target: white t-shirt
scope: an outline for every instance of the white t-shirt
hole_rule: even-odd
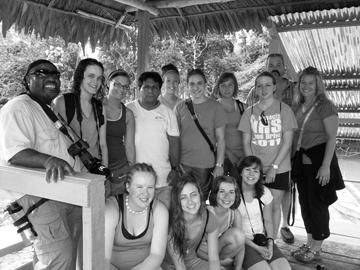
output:
[[[68,153],[67,149],[71,143],[60,131],[55,128],[54,124],[39,105],[27,95],[21,95],[8,102],[0,111],[0,160],[4,165],[17,153],[25,149],[33,149],[39,152],[58,157],[68,162],[73,167],[75,171],[80,171],[80,165],[79,161],[75,161]],[[0,197],[5,197],[11,199],[21,198],[24,194],[17,193],[0,190]]]
[[[246,207],[249,214],[250,219],[250,221],[249,220],[245,207],[244,203],[241,199],[241,203],[239,206],[238,210],[240,211],[242,223],[242,228],[246,235],[249,239],[253,239],[253,234],[251,228],[251,226],[252,225],[255,234],[258,233],[264,233],[264,229],[258,200],[255,198],[250,202],[246,202]],[[263,204],[266,205],[270,204],[272,201],[273,197],[269,189],[265,187],[264,188],[264,193],[260,199]]]
[[[156,187],[167,186],[167,176],[171,169],[171,165],[169,159],[169,142],[167,136],[179,136],[179,131],[176,117],[174,113],[171,109],[160,103],[158,107],[152,110],[147,110],[142,107],[137,100],[125,105],[134,113],[135,121],[135,138],[136,158],[136,162],[144,162],[152,165],[157,175],[157,180]]]

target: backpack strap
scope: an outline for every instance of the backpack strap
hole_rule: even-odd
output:
[[[235,99],[235,101],[239,109],[240,113],[241,116],[244,112],[245,108],[244,109],[244,104],[237,99]]]
[[[72,93],[67,93],[63,94],[64,98],[65,106],[66,111],[67,123],[70,124],[74,116],[75,112],[75,105],[76,107],[75,99],[75,95]]]

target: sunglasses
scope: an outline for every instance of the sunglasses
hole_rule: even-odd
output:
[[[264,126],[268,126],[268,120],[265,114],[265,111],[262,111],[260,115],[261,121]]]
[[[56,79],[60,79],[60,72],[56,70],[52,71],[41,69],[27,75],[29,76],[33,75],[42,79],[44,79],[48,77],[52,77]]]

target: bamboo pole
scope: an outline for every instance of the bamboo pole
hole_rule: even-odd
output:
[[[113,1],[130,6],[137,9],[149,12],[151,14],[157,16],[159,15],[159,10],[151,5],[148,4],[138,0],[113,0]]]

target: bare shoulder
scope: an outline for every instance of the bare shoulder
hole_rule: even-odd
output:
[[[160,201],[158,200],[154,207],[154,217],[156,221],[158,217],[159,220],[166,220],[168,217],[168,210],[164,204]]]

